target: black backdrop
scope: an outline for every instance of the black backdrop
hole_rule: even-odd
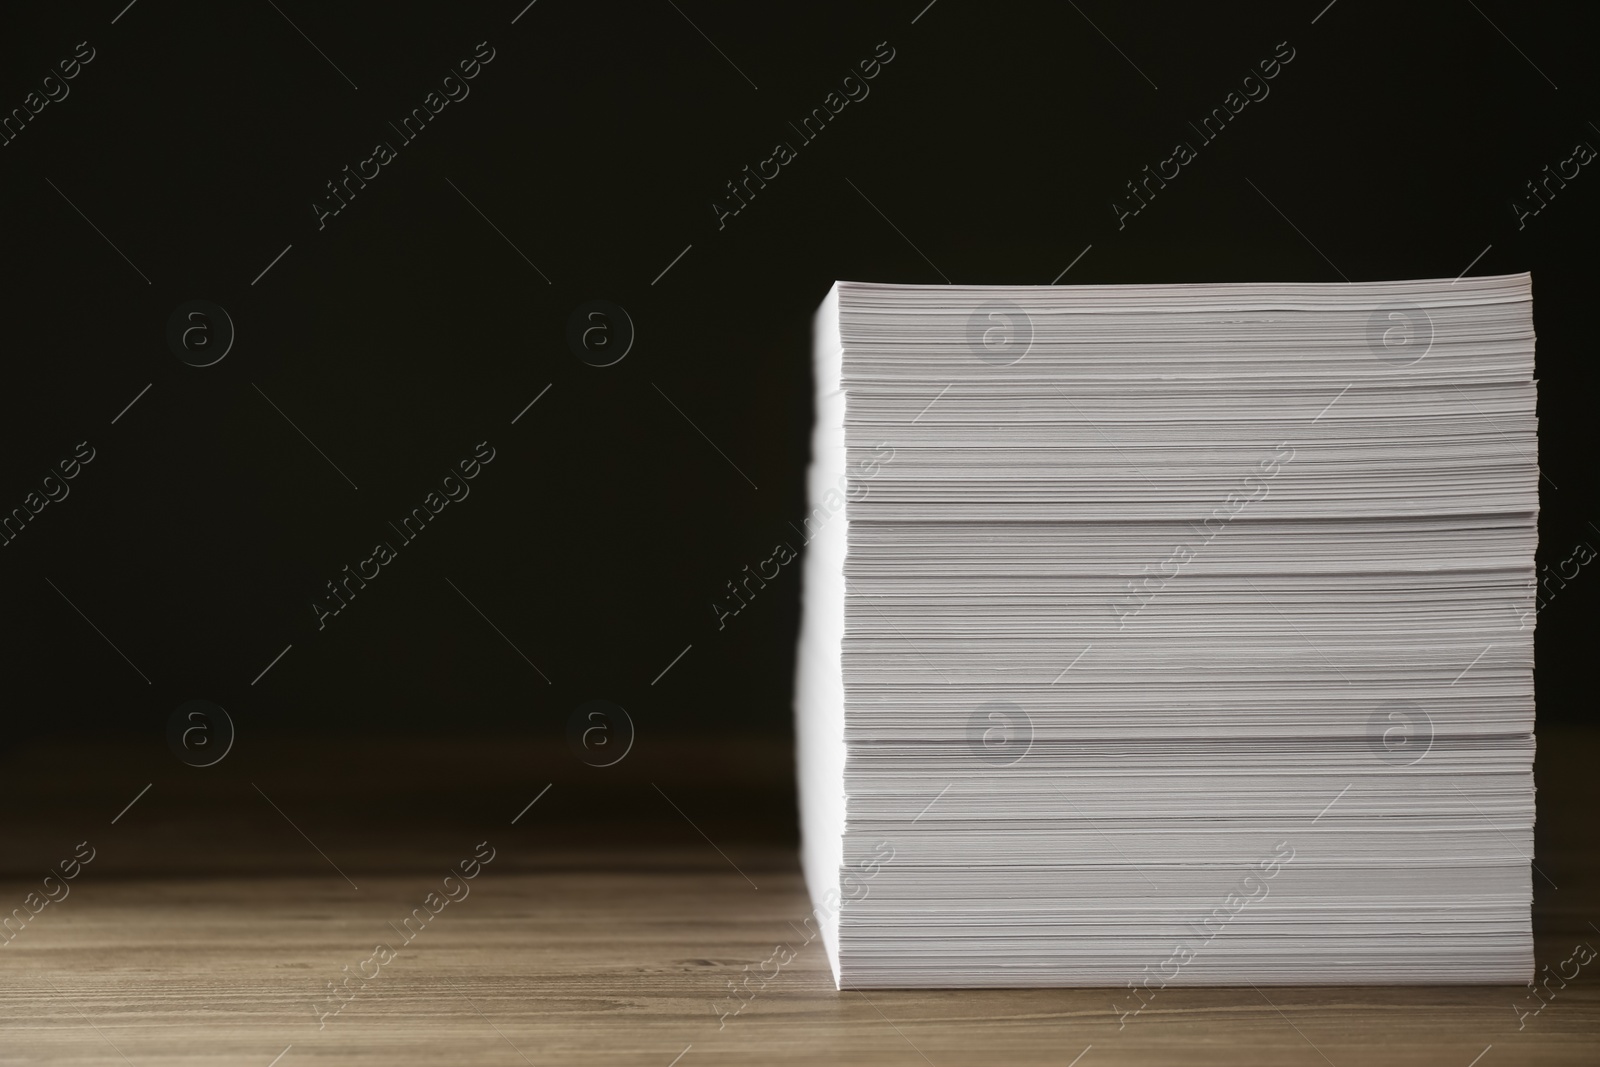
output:
[[[86,440],[95,458],[0,551],[0,705],[8,744],[39,734],[161,742],[171,710],[191,697],[217,701],[246,732],[518,735],[559,745],[571,709],[596,697],[628,707],[642,736],[788,732],[800,578],[791,568],[719,631],[711,601],[801,521],[810,418],[809,316],[834,279],[987,283],[1381,279],[1533,271],[1544,469],[1540,561],[1558,566],[1581,540],[1600,544],[1589,443],[1594,353],[1581,318],[1592,307],[1600,175],[1585,165],[1536,214],[1517,218],[1525,183],[1599,141],[1590,30],[1580,5],[1334,3],[1118,4],[660,2],[431,4],[101,0],[10,9],[0,16],[0,108],[24,108],[0,150],[6,342],[0,402],[0,510],[23,506],[54,464]],[[1539,615],[1540,718],[1580,717],[1598,577],[1582,569]],[[1120,221],[1112,205],[1262,61],[1288,49],[1294,58],[1139,214]],[[599,298],[624,307],[636,333],[625,359],[605,368],[580,362],[565,337],[574,308]],[[168,318],[191,299],[224,307],[236,334],[224,360],[187,366],[167,343]],[[412,545],[389,529],[485,440],[495,457]],[[398,554],[320,630],[312,602],[383,540]],[[792,129],[864,60],[893,52],[810,144]],[[797,153],[735,216],[724,186],[782,141]],[[382,141],[396,154],[335,216],[327,187]],[[391,126],[444,89],[456,94],[409,144]],[[469,82],[441,82],[461,61],[493,51]]]

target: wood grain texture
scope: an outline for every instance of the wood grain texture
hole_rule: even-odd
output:
[[[136,807],[113,828],[97,809],[98,853],[63,901],[45,908],[0,953],[0,1065],[251,1065],[298,1065],[618,1064],[693,1067],[703,1064],[975,1064],[1419,1065],[1592,1064],[1600,1060],[1600,960],[1588,966],[1520,1030],[1513,1007],[1526,992],[1514,987],[1295,987],[1167,989],[1122,1028],[1111,1003],[1127,996],[1109,989],[835,992],[820,948],[799,924],[809,911],[790,840],[749,831],[743,789],[785,789],[781,751],[741,756],[742,770],[708,780],[680,753],[629,773],[652,775],[680,812],[646,789],[614,820],[578,820],[596,806],[549,803],[592,787],[578,777],[559,783],[513,827],[509,820],[538,788],[523,787],[492,825],[369,821],[365,847],[304,790],[281,785],[273,798],[317,844],[313,847],[266,805],[196,809]],[[1563,960],[1578,939],[1600,944],[1592,856],[1593,758],[1600,750],[1587,735],[1546,746],[1541,755],[1539,865],[1560,889],[1541,883],[1535,920],[1539,963]],[[460,901],[444,905],[406,945],[394,928],[442,882],[447,866],[487,838],[497,853]],[[34,839],[68,841],[34,826],[24,847],[7,844],[0,899],[8,909],[41,881],[15,865],[21,853],[49,855]],[[361,968],[379,942],[399,948],[338,1014],[321,1018],[329,983]],[[782,945],[797,953],[736,1016],[729,986]],[[89,815],[77,806],[49,818],[63,830]],[[233,819],[233,840],[216,834]]]

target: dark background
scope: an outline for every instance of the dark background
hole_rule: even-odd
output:
[[[801,575],[790,567],[720,632],[711,601],[802,521],[811,409],[809,317],[834,280],[1048,284],[1086,248],[1062,283],[1387,279],[1532,271],[1541,387],[1541,563],[1559,564],[1580,540],[1600,544],[1590,451],[1594,352],[1590,331],[1600,164],[1591,164],[1519,231],[1511,201],[1581,141],[1598,146],[1591,28],[1582,5],[1474,3],[1042,4],[579,2],[336,5],[100,0],[7,10],[0,22],[0,108],[10,110],[83,40],[97,55],[0,155],[6,342],[0,402],[0,512],[20,505],[53,463],[87,439],[97,457],[1,554],[0,744],[120,742],[163,781],[190,773],[165,750],[166,721],[181,701],[203,697],[229,709],[245,752],[252,739],[507,737],[564,760],[568,715],[595,697],[627,707],[644,750],[659,740],[787,734]],[[1579,723],[1587,717],[1596,577],[1585,568],[1538,617],[1539,719]],[[309,604],[461,459],[486,439],[497,458],[322,631]],[[1285,40],[1296,57],[1197,160],[1120,232],[1110,203],[1137,177]],[[168,315],[191,298],[222,304],[238,331],[229,356],[206,369],[182,364],[165,342]],[[564,338],[572,309],[597,297],[625,306],[638,334],[626,359],[603,369],[581,363]],[[496,57],[411,145],[389,130],[483,40]],[[790,128],[885,40],[895,56],[813,144],[800,145]],[[710,203],[784,139],[800,156],[720,230]],[[399,156],[320,231],[311,204],[383,139]]]

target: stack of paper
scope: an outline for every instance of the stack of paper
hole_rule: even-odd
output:
[[[817,314],[817,394],[797,703],[805,872],[836,979],[843,987],[1116,984],[1133,1014],[1165,984],[1523,982],[1531,976],[1533,563],[1539,487],[1530,278],[1519,276],[1377,283],[1010,287],[837,284]]]

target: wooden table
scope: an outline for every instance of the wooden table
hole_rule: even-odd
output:
[[[821,949],[798,924],[809,911],[795,860],[789,751],[778,743],[660,744],[603,771],[509,744],[374,745],[351,742],[261,744],[203,773],[141,751],[29,748],[0,758],[6,816],[0,860],[0,909],[16,907],[82,839],[96,850],[61,902],[44,907],[0,952],[0,1064],[252,1065],[603,1064],[694,1067],[714,1063],[1166,1065],[1589,1064],[1600,1062],[1600,960],[1590,965],[1519,1031],[1514,987],[1170,988],[1121,1029],[1110,989],[835,992]],[[1539,866],[1559,889],[1540,880],[1535,919],[1539,962],[1561,961],[1579,939],[1600,945],[1593,839],[1595,737],[1576,733],[1541,740]],[[785,943],[798,953],[736,1016],[729,984]],[[485,840],[495,856],[470,882],[445,882],[446,873]],[[329,984],[359,971],[346,1001],[328,1002]],[[464,898],[426,909],[426,894],[446,890]],[[420,905],[427,920],[413,919],[409,944],[396,927]],[[373,956],[380,941],[398,949],[386,963]],[[116,813],[147,781],[153,787],[121,815]]]

